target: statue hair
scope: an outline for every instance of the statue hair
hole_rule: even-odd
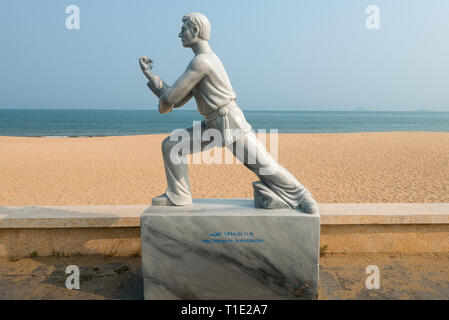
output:
[[[200,13],[194,12],[196,13],[189,13],[183,16],[182,21],[182,22],[186,22],[187,21],[190,26],[197,26],[199,31],[198,36],[200,39],[208,41],[210,37],[211,29],[210,23],[207,17],[204,15]]]

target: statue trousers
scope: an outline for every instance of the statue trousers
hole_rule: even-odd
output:
[[[303,198],[309,191],[288,171],[284,167],[280,166],[274,158],[269,154],[264,145],[257,137],[253,131],[249,131],[232,143],[226,145],[225,148],[228,148],[240,162],[258,176],[261,181],[282,199],[293,208],[297,207]],[[187,161],[187,155],[207,150],[214,147],[222,147],[222,140],[214,143],[209,140],[202,139],[202,134],[207,128],[206,122],[202,121],[200,126],[202,131],[198,135],[199,129],[194,132],[193,127],[183,130],[183,135],[178,135],[177,139],[170,139],[173,134],[163,140],[162,147],[162,151],[167,182],[166,196],[176,205],[188,205],[192,203],[192,195],[189,180]],[[211,185],[214,181],[214,176],[210,177]],[[178,140],[180,136],[182,140]]]

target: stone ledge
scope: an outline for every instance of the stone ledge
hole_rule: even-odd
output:
[[[320,204],[321,225],[351,225],[355,224],[359,225],[382,224],[449,224],[449,203],[354,203],[352,204]]]
[[[140,215],[151,205],[104,205],[86,206],[77,205],[73,206],[0,206],[0,228],[91,228],[114,227],[140,227]],[[360,225],[383,224],[449,224],[449,203],[359,203],[357,204],[320,204],[321,225]],[[231,204],[236,204],[252,203],[253,199],[226,199]],[[195,199],[194,203],[204,203],[209,199]],[[232,205],[228,208],[232,211]],[[255,214],[261,214],[255,210]],[[198,214],[193,211],[192,214]]]
[[[103,205],[87,206],[75,205],[73,206],[0,206],[0,228],[14,228],[18,229],[39,228],[91,228],[108,227],[140,227],[140,216],[150,205]]]
[[[106,205],[102,206],[0,206],[0,257],[17,256],[26,256],[36,252],[41,256],[57,254],[65,255],[78,254],[97,254],[126,256],[140,253],[140,215],[150,207],[150,205]],[[449,203],[375,203],[371,204],[320,204],[321,227],[320,238],[321,245],[328,253],[353,253],[360,252],[393,253],[449,252]],[[252,199],[226,199],[230,212],[240,203],[252,204]],[[198,199],[193,201],[203,203],[209,199]],[[192,208],[190,214],[195,215],[200,214]],[[254,210],[254,215],[266,213]],[[218,211],[214,215],[221,215]]]

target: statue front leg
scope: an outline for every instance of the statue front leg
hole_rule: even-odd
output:
[[[188,169],[187,164],[182,161],[178,163],[174,163],[171,158],[170,155],[173,151],[174,146],[180,142],[176,141],[171,141],[169,136],[162,141],[162,151],[167,183],[167,189],[164,195],[162,195],[153,199],[153,205],[188,205],[192,203],[192,197],[189,180]],[[181,156],[185,158],[185,155]]]

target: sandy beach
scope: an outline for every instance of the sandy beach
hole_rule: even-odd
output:
[[[161,152],[161,142],[167,134],[81,138],[44,138],[0,137],[0,205],[56,205],[151,204],[151,198],[164,192],[166,184]],[[449,202],[449,133],[419,132],[389,132],[383,133],[295,134],[279,134],[279,164],[286,168],[312,192],[318,202],[327,203],[398,202]],[[258,178],[242,165],[234,164],[211,165],[205,164],[189,165],[191,186],[194,198],[251,198],[253,193],[251,183]]]

